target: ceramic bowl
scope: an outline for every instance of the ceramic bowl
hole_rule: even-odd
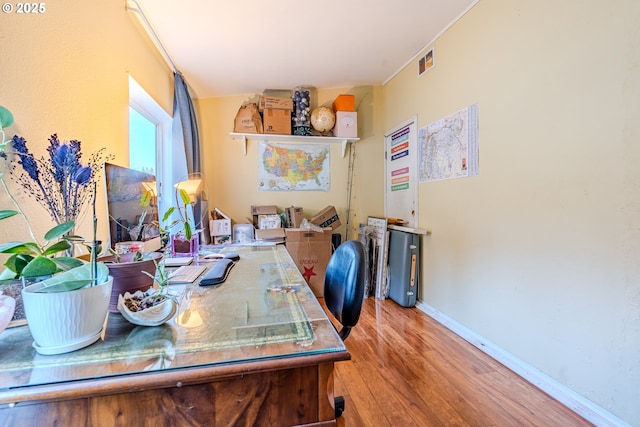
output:
[[[123,295],[120,295],[118,301],[118,309],[124,318],[134,324],[142,326],[159,326],[171,319],[175,314],[177,310],[177,304],[175,300],[169,297],[159,304],[141,311],[132,311],[126,306],[125,301],[135,296],[142,296],[143,292],[137,291],[133,294],[127,292]]]

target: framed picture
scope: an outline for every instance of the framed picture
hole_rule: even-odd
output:
[[[418,61],[418,75],[419,77],[434,67],[434,48],[431,48],[425,55],[420,57]]]

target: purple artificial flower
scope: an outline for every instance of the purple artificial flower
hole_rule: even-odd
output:
[[[90,181],[92,174],[92,169],[89,165],[84,167],[80,167],[75,174],[74,179],[75,182],[80,185],[85,185],[90,182]]]
[[[69,166],[71,174],[75,172],[82,167],[80,160],[82,155],[81,150],[81,142],[77,140],[71,140],[68,144],[69,152],[67,156],[67,165]]]
[[[62,144],[57,146],[54,150],[50,151],[51,155],[51,161],[53,168],[54,175],[57,182],[64,180],[66,167],[67,157],[69,149],[66,145]]]
[[[59,224],[69,221],[75,221],[82,210],[87,204],[91,198],[91,183],[95,182],[98,173],[103,162],[111,159],[112,155],[105,155],[105,148],[101,149],[92,155],[84,167],[81,162],[81,142],[77,140],[72,140],[67,143],[61,143],[56,133],[49,138],[48,157],[35,158],[28,150],[26,141],[21,137],[16,136],[11,140],[17,159],[12,159],[10,168],[11,178],[22,187],[27,195],[31,197],[48,210],[53,220]]]
[[[67,156],[69,149],[68,145],[62,144],[57,147],[54,153],[52,160],[54,167],[62,169],[65,165],[67,160]]]
[[[20,159],[19,163],[27,173],[32,180],[39,182],[39,174],[37,162],[29,152],[26,145],[26,141],[23,137],[14,136],[12,139],[12,145]]]

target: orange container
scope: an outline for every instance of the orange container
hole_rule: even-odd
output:
[[[355,99],[354,95],[341,94],[337,96],[333,103],[333,110],[337,112],[338,111],[342,111],[355,112]]]

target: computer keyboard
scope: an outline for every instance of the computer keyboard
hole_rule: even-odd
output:
[[[169,281],[168,279],[169,284],[190,283],[194,282],[207,268],[206,266],[196,265],[190,265],[188,266],[182,266],[178,267],[175,271],[170,274]]]

